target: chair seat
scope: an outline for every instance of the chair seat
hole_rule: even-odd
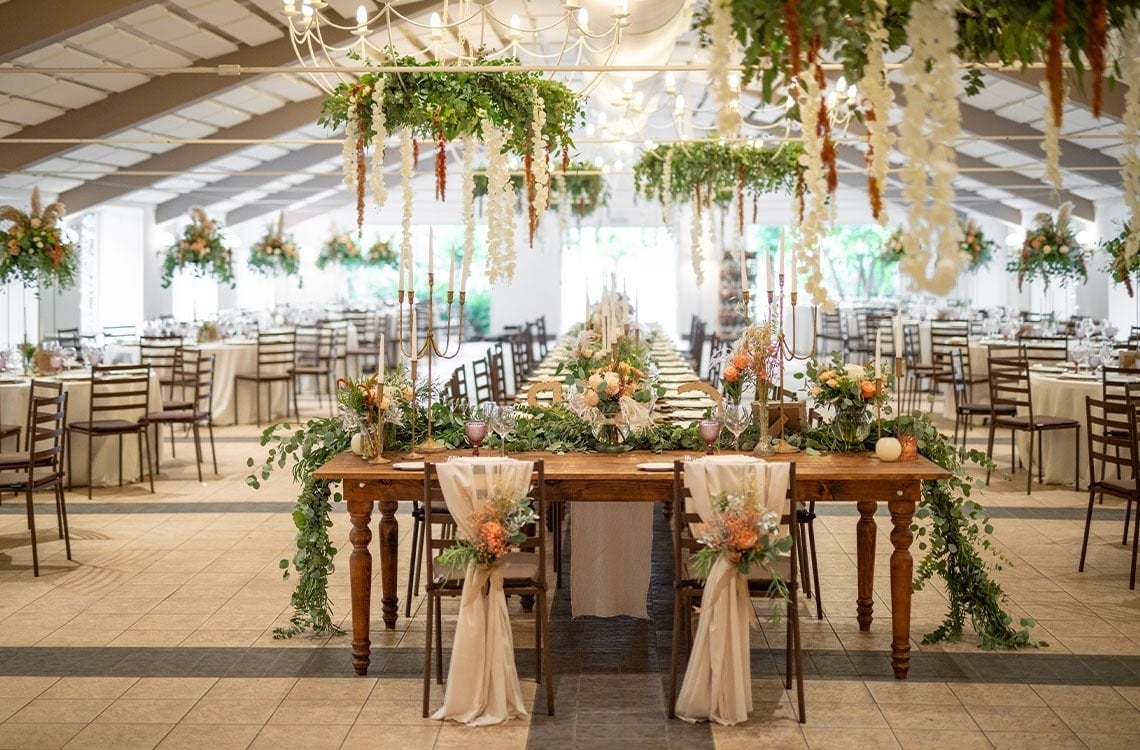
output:
[[[754,584],[763,584],[765,593],[767,584],[773,579],[773,572],[786,582],[791,576],[791,557],[787,555],[780,555],[770,566],[751,565],[747,577],[750,587]],[[696,579],[691,570],[689,563],[689,555],[685,554],[682,561],[685,583],[691,587],[702,588],[702,583]]]
[[[1126,496],[1130,495],[1134,496],[1138,494],[1136,479],[1103,479],[1105,480],[1095,481],[1090,485],[1090,492],[1098,490],[1103,490],[1115,494]]]
[[[234,378],[238,380],[267,381],[287,381],[292,379],[292,372],[269,373],[259,374],[255,372],[244,372],[235,374]]]
[[[0,453],[0,470],[8,470],[21,467],[26,467],[29,461],[30,455],[29,451],[14,451],[8,452]],[[42,461],[42,465],[48,465],[51,461],[50,457]]]
[[[995,407],[988,403],[966,403],[958,407],[958,414],[976,414],[989,415],[993,413],[1006,416],[1016,416],[1016,407],[1010,404],[1003,404]]]
[[[538,557],[535,553],[519,552],[510,552],[505,556],[506,566],[504,573],[505,582],[531,581],[538,578]],[[445,585],[451,587],[457,587],[462,584],[464,578],[465,570],[443,565],[437,557],[432,560],[433,577],[437,585]]]
[[[149,423],[187,423],[197,421],[204,421],[210,417],[210,413],[206,411],[197,411],[190,409],[165,409],[161,411],[148,413],[144,420]]]
[[[1034,415],[1031,422],[1030,417],[1026,416],[1014,416],[1000,417],[994,422],[999,426],[1010,427],[1024,430],[1028,429],[1039,430],[1057,429],[1069,427],[1080,426],[1079,420],[1061,417],[1038,415]]]
[[[27,471],[17,471],[13,469],[0,467],[0,489],[7,491],[25,491],[29,489]],[[50,487],[62,479],[62,474],[50,466],[36,467],[30,489],[34,492]]]
[[[81,421],[68,425],[68,429],[81,432],[97,434],[110,434],[136,432],[145,428],[145,424],[140,421],[134,421],[119,419],[109,419],[107,420],[97,420],[93,422]]]
[[[162,403],[162,410],[165,411],[189,410],[193,408],[194,404],[193,400],[172,400],[168,401],[164,400]]]
[[[332,364],[324,366],[314,365],[311,366],[301,365],[294,367],[289,371],[294,375],[324,375],[332,372],[333,368]]]
[[[0,438],[4,438],[20,434],[21,427],[17,425],[6,425],[0,424]]]

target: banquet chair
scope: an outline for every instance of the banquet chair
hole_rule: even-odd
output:
[[[53,396],[35,396],[30,397],[26,426],[27,435],[25,451],[0,454],[0,492],[25,493],[28,529],[30,533],[34,576],[40,575],[33,495],[38,492],[49,490],[54,491],[59,537],[65,541],[66,559],[72,559],[61,463],[66,425],[67,394],[61,390]]]
[[[529,354],[531,338],[528,332],[529,329],[524,329],[510,338],[509,342],[511,350],[512,376],[516,392],[520,390],[522,384],[529,375],[531,368],[531,363]]]
[[[931,362],[936,373],[936,378],[939,384],[952,385],[953,377],[950,359],[951,352],[966,350],[968,359],[969,321],[961,319],[930,320]],[[963,359],[964,369],[964,374],[969,376],[968,363]]]
[[[698,319],[695,323],[691,332],[690,347],[688,354],[689,363],[692,365],[694,372],[700,373],[702,369],[704,349],[707,337],[707,323]]]
[[[549,352],[549,342],[546,321],[546,316],[542,315],[537,318],[534,323],[534,333],[537,350],[537,360],[541,361],[546,358]]]
[[[119,450],[119,486],[122,486],[122,462],[123,436],[134,434],[138,442],[140,478],[148,475],[151,493],[155,492],[150,453],[147,446],[147,424],[144,417],[149,413],[149,399],[150,367],[145,365],[113,365],[92,368],[90,384],[90,402],[87,420],[72,423],[67,426],[65,452],[67,457],[69,490],[72,486],[72,449],[75,433],[86,435],[88,443],[87,461],[88,479],[88,499],[92,498],[94,442],[96,438],[117,437]],[[145,455],[146,471],[142,470]]]
[[[170,425],[172,435],[171,446],[174,457],[173,427],[177,424],[191,428],[195,446],[198,481],[202,482],[201,465],[203,461],[200,430],[201,425],[206,425],[208,431],[215,476],[218,472],[213,432],[212,411],[213,383],[215,354],[204,354],[198,350],[185,350],[181,362],[181,377],[192,384],[193,399],[186,408],[169,408],[164,405],[161,411],[147,413],[144,420],[155,427],[155,471],[160,471],[161,450],[160,429],[162,425]]]
[[[23,448],[20,447],[19,437],[27,423],[28,415],[25,415],[25,425],[4,425],[5,430],[0,433],[0,442],[9,437],[16,436],[16,442],[14,450],[10,452],[0,454],[0,457],[15,457],[15,461],[22,465],[24,455],[31,450],[30,440],[31,434],[24,434]],[[63,383],[58,380],[32,379],[29,388],[29,407],[32,400],[39,398],[53,398],[63,393]],[[0,466],[3,466],[3,458],[0,458]],[[11,428],[14,432],[8,432],[6,428]],[[0,492],[0,497],[4,493]]]
[[[103,331],[104,342],[119,342],[132,341],[137,338],[137,330],[135,325],[131,324],[120,325],[104,326]]]
[[[1011,430],[1011,472],[1016,471],[1016,432],[1028,432],[1030,437],[1027,465],[1027,494],[1031,494],[1033,471],[1033,448],[1036,441],[1039,484],[1043,481],[1042,454],[1043,433],[1071,429],[1075,431],[1076,445],[1080,440],[1081,424],[1079,420],[1062,417],[1035,414],[1033,410],[1028,361],[1020,358],[989,357],[990,420],[987,453],[992,458],[995,433],[999,427]],[[1079,491],[1079,451],[1074,449],[1074,489]],[[1015,415],[1003,414],[1002,410],[1012,406],[1015,411]],[[987,470],[986,485],[989,486],[991,470]]]
[[[380,316],[372,311],[345,311],[345,317],[347,322],[354,327],[356,334],[354,346],[348,346],[347,335],[345,344],[346,372],[350,375],[373,371],[378,364],[381,324]],[[349,360],[353,363],[352,369],[348,369]]]
[[[703,523],[692,503],[692,497],[684,482],[685,461],[675,460],[673,472],[673,500],[675,512],[672,526],[674,569],[674,609],[668,716],[674,718],[678,691],[677,682],[682,629],[684,630],[686,648],[691,649],[693,636],[691,611],[694,600],[701,599],[704,584],[690,571],[689,560],[703,546],[698,537]],[[789,510],[797,507],[795,462],[791,462],[786,506],[778,524],[794,542],[789,555],[779,557],[772,569],[752,567],[748,574],[747,584],[750,598],[768,598],[775,573],[786,583],[789,598],[786,615],[785,689],[791,689],[794,668],[797,693],[799,723],[804,723],[806,718],[798,605],[798,574],[799,554],[796,546],[801,538],[796,513]]]
[[[459,403],[468,401],[468,392],[466,374],[466,369],[464,365],[460,365],[453,371],[448,383],[448,395],[452,403]]]
[[[1133,400],[1129,402],[1098,400],[1085,396],[1089,469],[1089,496],[1078,572],[1084,572],[1095,497],[1107,494],[1126,501],[1126,511],[1122,545],[1126,545],[1133,503],[1140,505],[1140,487],[1137,482],[1140,472],[1140,459],[1137,455],[1138,413],[1140,402]],[[1134,591],[1136,582],[1137,536],[1140,532],[1140,522],[1133,524],[1133,542],[1129,588]],[[1095,468],[1098,461],[1102,467],[1113,466],[1117,468],[1117,478],[1106,479],[1103,471],[1100,479],[1096,479]]]
[[[296,335],[295,360],[291,369],[292,379],[293,401],[297,403],[301,376],[311,376],[314,380],[314,388],[318,401],[318,408],[323,405],[322,388],[329,398],[330,417],[335,405],[338,352],[340,348],[341,329],[333,326],[322,326],[315,329],[299,329]]]
[[[845,352],[845,344],[844,329],[842,313],[838,311],[829,313],[820,311],[816,334],[815,349],[818,355],[823,358],[828,357],[834,351]]]
[[[903,328],[902,354],[905,366],[904,410],[913,411],[919,407],[919,394],[925,394],[933,398],[939,391],[941,383],[945,382],[945,376],[949,373],[943,371],[941,362],[922,363],[921,358],[921,335],[919,325],[915,323],[905,323]],[[884,357],[886,357],[887,347],[884,338],[883,347]]]
[[[472,392],[474,396],[474,402],[478,404],[495,400],[492,385],[490,365],[490,350],[484,357],[473,360],[471,364],[472,376]]]
[[[239,372],[234,375],[234,418],[240,420],[240,412],[238,408],[239,386],[241,382],[254,382],[256,412],[255,419],[257,426],[261,426],[261,392],[263,383],[268,386],[270,401],[272,397],[273,385],[279,383],[285,385],[286,416],[289,414],[289,395],[293,394],[293,414],[299,419],[296,395],[293,385],[294,377],[292,370],[295,364],[296,342],[296,331],[286,331],[282,332],[258,332],[257,338],[256,370],[252,372]],[[269,415],[271,420],[273,411],[271,402],[269,408]]]
[[[535,643],[536,681],[545,683],[547,713],[554,716],[554,689],[550,649],[546,573],[546,511],[544,461],[540,459],[533,462],[530,496],[536,515],[535,524],[523,528],[526,538],[516,550],[505,555],[504,591],[507,595],[534,596],[536,603]],[[433,528],[438,525],[455,523],[446,503],[434,464],[427,462],[424,471],[423,506],[426,512],[423,528],[425,591],[427,606],[423,684],[423,717],[428,717],[432,648],[434,635],[437,683],[443,684],[442,597],[456,598],[462,596],[465,571],[446,568],[439,562],[438,555],[455,543],[455,539],[443,539],[433,536]]]
[[[57,329],[55,337],[61,347],[72,347],[78,349],[81,345],[81,337],[79,333],[79,328],[73,328]]]
[[[492,400],[499,404],[511,403],[514,399],[513,394],[508,389],[503,347],[502,343],[497,343],[489,349],[487,356],[492,396]]]
[[[972,417],[980,416],[987,420],[991,417],[994,410],[991,404],[974,402],[969,401],[969,384],[966,377],[964,361],[960,350],[952,350],[950,354],[950,360],[955,412],[954,444],[958,446],[958,436],[960,427],[962,432],[962,448],[966,447]],[[1008,416],[1016,416],[1016,407],[1006,404],[997,408],[998,413]]]
[[[185,391],[192,389],[193,383],[183,380],[182,355],[183,345],[181,336],[144,336],[139,339],[139,363],[145,365],[149,365],[152,371],[158,376],[163,398],[162,409],[190,408],[191,402]]]
[[[1066,362],[1068,358],[1068,352],[1069,338],[1065,336],[1018,336],[1020,357],[1032,363],[1049,363]]]

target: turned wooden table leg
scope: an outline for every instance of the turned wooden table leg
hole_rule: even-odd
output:
[[[354,671],[359,675],[367,675],[370,660],[370,611],[372,568],[372,556],[369,548],[372,537],[370,525],[373,503],[369,500],[347,500],[351,525],[349,539],[353,547],[349,562],[353,635],[352,646]]]
[[[890,500],[888,505],[892,522],[890,537],[894,549],[890,559],[891,602],[892,610],[892,665],[897,679],[906,679],[910,666],[910,645],[909,641],[912,595],[913,561],[909,548],[913,540],[913,534],[910,528],[915,510],[915,501],[910,499]]]
[[[856,530],[857,544],[857,620],[861,631],[869,631],[873,618],[873,604],[875,552],[877,529],[874,518],[877,508],[877,501],[858,501],[857,506],[860,516]]]
[[[381,517],[379,528],[379,538],[382,594],[381,598],[382,618],[387,629],[395,629],[398,613],[397,575],[398,525],[395,515],[400,503],[393,500],[379,500],[379,506]]]

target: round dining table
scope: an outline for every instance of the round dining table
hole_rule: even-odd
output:
[[[113,437],[96,438],[93,443],[92,468],[90,478],[87,469],[89,441],[86,435],[75,434],[69,445],[71,465],[70,483],[77,486],[106,486],[119,484],[119,464],[118,439]],[[67,424],[90,419],[91,387],[90,371],[76,370],[55,376],[42,376],[37,379],[48,381],[61,381],[68,398],[66,416]],[[0,423],[25,425],[31,389],[31,378],[0,375]],[[145,478],[138,475],[139,455],[136,439],[132,436],[123,440],[122,466],[124,483],[139,481]],[[161,408],[161,388],[157,374],[152,372],[148,392],[151,412]],[[114,412],[102,412],[98,418],[137,417],[137,413],[129,415],[118,415]],[[151,465],[154,466],[153,437],[145,442],[151,452]],[[13,443],[9,440],[4,443],[4,450],[14,450]],[[24,437],[21,431],[21,450]],[[66,456],[63,468],[67,469]]]

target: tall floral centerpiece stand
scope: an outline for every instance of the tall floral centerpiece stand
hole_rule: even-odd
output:
[[[433,359],[453,359],[458,356],[462,346],[466,292],[461,289],[457,294],[454,289],[456,259],[453,253],[448,286],[445,294],[446,306],[442,334],[436,327],[434,257],[433,236],[429,231],[429,268],[427,276],[426,316],[427,322],[422,343],[419,339],[411,252],[403,252],[401,258],[400,282],[397,293],[398,308],[397,323],[397,337],[401,354],[409,360],[411,385],[413,390],[411,427],[412,431],[410,459],[421,457],[418,452],[437,453],[447,449],[432,437],[432,408],[434,397],[433,385]],[[423,443],[415,443],[415,392],[419,360],[427,359],[427,404],[426,408],[427,436]],[[458,316],[452,315],[453,305],[458,301]],[[457,324],[453,332],[453,323]]]

